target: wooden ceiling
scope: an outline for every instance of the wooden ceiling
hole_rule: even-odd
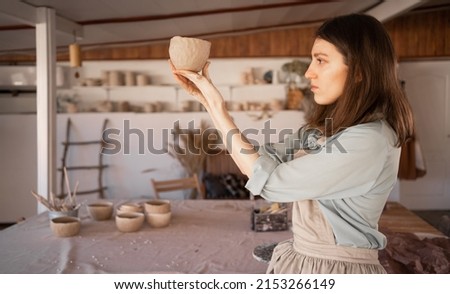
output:
[[[315,25],[330,17],[351,13],[368,13],[384,21],[418,7],[448,5],[449,1],[433,0],[431,5],[429,1],[412,0],[392,1],[367,0],[329,1],[290,0],[122,0],[1,0],[0,8],[0,53],[30,51],[35,49],[35,32],[33,24],[33,12],[36,7],[44,6],[54,8],[59,21],[56,25],[56,47],[65,47],[76,39],[83,47],[88,48],[164,42],[176,35],[196,37],[207,37],[235,35],[261,31],[301,27]],[[74,30],[59,28],[62,19],[75,25]]]

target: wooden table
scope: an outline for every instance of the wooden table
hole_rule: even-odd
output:
[[[425,221],[417,215],[403,206],[399,203],[395,202],[388,202],[379,222],[379,228],[386,228],[393,232],[404,233],[412,233],[431,234],[445,237],[444,234]]]
[[[255,260],[252,255],[254,247],[261,244],[268,244],[292,238],[292,233],[288,231],[258,233],[251,230],[250,217],[254,202],[247,200],[184,200],[172,202],[172,220],[169,227],[158,229],[151,228],[146,223],[140,231],[133,233],[122,233],[117,231],[113,220],[95,222],[88,215],[84,206],[80,211],[82,227],[79,235],[71,238],[55,238],[50,230],[48,217],[46,213],[38,215],[4,230],[0,231],[0,274],[17,273],[213,273],[264,273],[267,265]],[[380,228],[386,228],[395,232],[410,232],[415,233],[442,234],[410,211],[396,203],[388,203],[380,222]]]
[[[379,222],[379,228],[387,236],[387,247],[379,252],[379,260],[388,273],[395,274],[402,274],[419,273],[423,274],[442,273],[450,273],[450,268],[448,265],[450,261],[445,253],[448,247],[444,239],[448,239],[445,235],[415,214],[400,204],[392,202],[388,202]]]
[[[0,231],[0,274],[19,273],[123,273],[131,274],[138,273],[144,274],[157,273],[204,273],[215,274],[264,273],[268,265],[256,260],[252,255],[253,249],[258,245],[284,241],[292,236],[291,231],[267,232],[255,232],[251,230],[251,213],[255,202],[248,200],[173,200],[172,205],[172,219],[170,225],[164,228],[152,228],[146,222],[140,231],[132,233],[122,233],[117,230],[113,219],[105,221],[94,221],[88,215],[84,205],[80,210],[81,226],[80,235],[68,238],[57,238],[51,232],[47,213],[38,215],[4,230]]]

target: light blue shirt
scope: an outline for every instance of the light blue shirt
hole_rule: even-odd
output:
[[[245,186],[255,195],[259,195],[272,202],[291,202],[309,199],[317,200],[322,212],[332,227],[335,238],[338,245],[378,249],[386,247],[386,237],[378,231],[378,222],[387,199],[396,181],[400,154],[400,148],[395,147],[397,138],[391,127],[383,119],[373,122],[357,125],[346,129],[320,143],[318,131],[302,128],[281,143],[270,143],[263,146],[258,151],[260,155],[253,167],[253,174]],[[299,150],[304,150],[305,155],[298,157],[293,155]]]

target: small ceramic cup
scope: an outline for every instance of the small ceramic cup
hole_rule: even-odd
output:
[[[144,203],[144,206],[146,213],[167,213],[171,211],[171,205],[169,200],[149,200]]]
[[[118,230],[125,233],[138,231],[142,226],[145,218],[143,213],[137,212],[117,212],[115,220],[116,226]]]
[[[87,205],[87,209],[90,215],[93,219],[98,221],[109,220],[111,217],[113,213],[113,203],[109,201],[101,201],[97,202],[94,202]]]
[[[146,219],[149,225],[154,228],[160,228],[168,226],[170,224],[171,216],[171,212],[167,212],[165,213],[147,213],[146,215]]]
[[[60,217],[56,217],[50,220],[50,226],[52,231],[55,236],[60,237],[69,237],[77,235],[80,231],[81,223],[80,219],[76,217],[66,216],[62,216]]]
[[[119,206],[117,210],[119,212],[143,212],[143,210],[142,205],[138,203],[128,202],[129,203],[125,203]]]

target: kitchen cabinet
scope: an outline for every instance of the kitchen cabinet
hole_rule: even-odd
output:
[[[413,109],[414,113],[418,138],[422,148],[427,170],[427,174],[422,178],[412,181],[402,180],[400,184],[400,202],[410,209],[450,209],[450,61],[422,61],[420,62],[401,62],[400,67],[400,78],[405,81],[406,93]]]

